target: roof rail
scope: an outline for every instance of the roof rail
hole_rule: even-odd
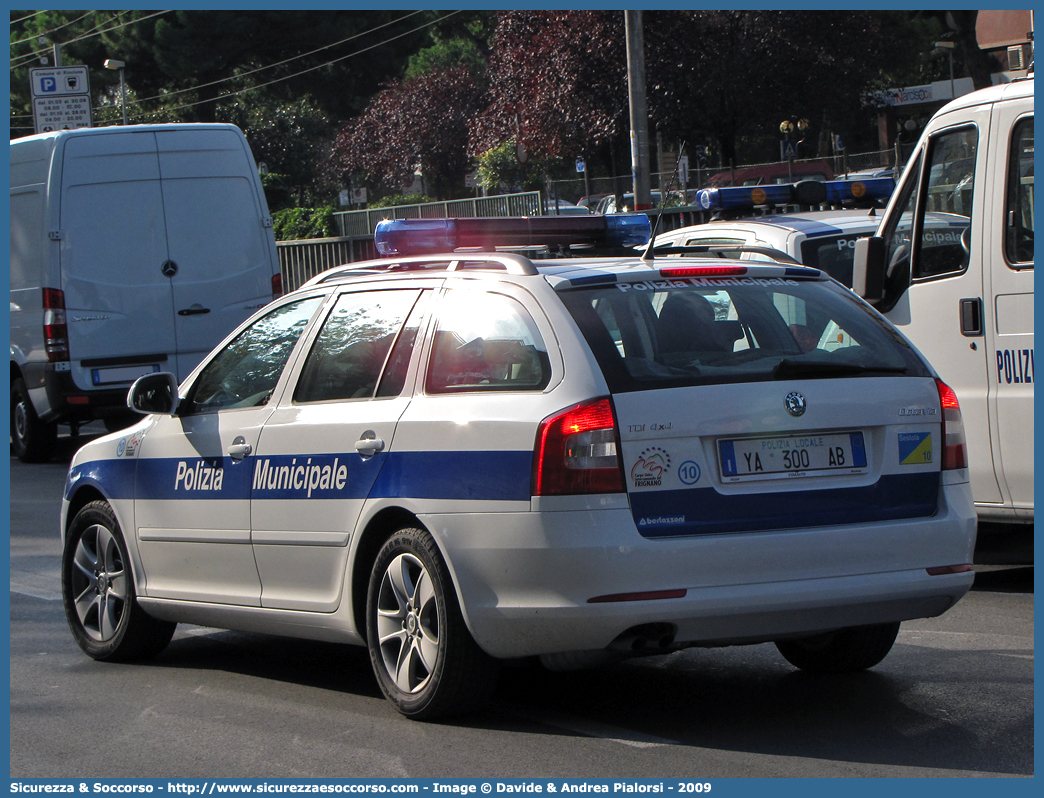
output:
[[[513,253],[461,252],[441,258],[418,256],[385,260],[376,260],[347,264],[326,270],[305,283],[302,288],[343,278],[368,274],[391,274],[422,271],[443,272],[480,271],[502,271],[516,275],[534,275],[539,272],[529,259]]]

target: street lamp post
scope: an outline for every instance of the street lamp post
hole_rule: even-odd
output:
[[[106,59],[103,64],[106,69],[119,70],[121,99],[122,123],[125,127],[127,124],[126,99],[124,72],[125,62],[113,59]]]
[[[939,49],[947,52],[949,59],[949,67],[951,91],[951,100],[955,99],[954,77],[953,66],[953,51],[955,47],[955,43],[950,41],[939,41],[934,42],[934,46]]]

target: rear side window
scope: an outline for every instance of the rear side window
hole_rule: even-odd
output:
[[[431,353],[426,383],[427,393],[440,393],[474,391],[519,391],[542,390],[550,381],[550,366],[546,347],[530,314],[519,302],[507,296],[471,290],[448,291],[439,303],[439,319]]]
[[[852,298],[848,291],[834,282],[774,279],[720,278],[634,283],[566,291],[560,294],[588,342],[613,391],[643,390],[647,388],[799,378],[825,378],[883,374],[925,376],[929,373],[917,355],[880,316]]]
[[[325,321],[303,368],[294,396],[294,401],[302,403],[322,401],[372,398],[392,345],[419,295],[417,289],[347,293],[341,296]]]

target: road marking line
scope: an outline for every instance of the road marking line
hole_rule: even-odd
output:
[[[558,715],[548,715],[525,713],[512,713],[538,724],[548,725],[584,736],[609,741],[639,749],[681,745],[678,741],[641,733],[615,726]]]

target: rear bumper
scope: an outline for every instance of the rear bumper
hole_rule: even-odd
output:
[[[38,415],[44,421],[78,422],[82,423],[97,419],[118,416],[134,417],[134,413],[127,406],[127,388],[82,390],[74,383],[71,371],[55,371],[55,364],[24,364],[22,372]]]
[[[927,568],[971,563],[975,541],[975,517],[967,484],[941,487],[940,508],[947,508],[934,517],[867,524],[654,540],[639,536],[629,508],[500,514],[432,514],[421,518],[438,540],[449,561],[467,623],[479,645],[491,655],[503,658],[606,648],[632,628],[647,624],[670,624],[676,644],[721,644],[757,642],[851,626],[931,617],[943,613],[967,592],[975,575],[971,572],[931,576]],[[671,597],[644,599],[636,594],[665,593]]]

